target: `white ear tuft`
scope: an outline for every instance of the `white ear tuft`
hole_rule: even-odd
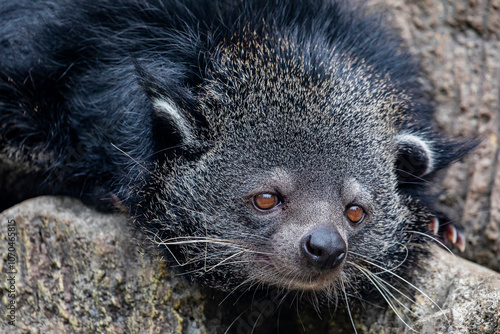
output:
[[[396,167],[408,176],[415,176],[419,177],[430,173],[435,169],[434,154],[432,150],[431,141],[427,141],[423,137],[424,134],[403,133],[396,136],[396,144],[398,151],[398,159]]]
[[[191,124],[187,118],[183,114],[175,103],[169,99],[163,98],[157,98],[153,100],[153,107],[156,113],[160,116],[167,117],[171,123],[178,132],[182,138],[183,144],[188,146],[192,146],[195,141],[195,137],[194,130]]]

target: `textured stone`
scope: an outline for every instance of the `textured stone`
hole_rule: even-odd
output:
[[[91,332],[110,333],[205,333],[202,297],[198,290],[172,275],[159,264],[140,254],[131,238],[124,216],[101,214],[81,204],[78,200],[60,197],[38,197],[24,202],[0,214],[0,246],[2,277],[6,277],[10,269],[9,264],[13,264],[16,271],[15,282],[16,327],[10,326],[2,309],[0,333],[30,333],[87,333]],[[17,236],[11,245],[15,250],[15,261],[9,261],[8,227],[14,220]],[[0,283],[2,290],[2,307],[12,300],[5,293],[9,288],[8,280],[2,279]]]
[[[429,93],[435,96],[436,106],[436,126],[452,136],[463,139],[477,137],[483,140],[475,151],[449,168],[443,176],[442,184],[445,189],[440,198],[444,211],[463,227],[467,238],[467,249],[462,256],[500,272],[500,102],[500,13],[498,0],[459,0],[453,1],[431,0],[422,1],[400,0],[371,0],[370,3],[379,10],[385,11],[393,26],[399,29],[403,38],[411,50],[422,62],[423,75],[422,80]]]

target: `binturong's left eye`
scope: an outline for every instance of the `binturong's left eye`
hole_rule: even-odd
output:
[[[282,204],[282,202],[279,196],[275,194],[269,193],[262,193],[256,195],[252,197],[252,203],[255,208],[260,211],[268,211],[273,209]]]
[[[365,213],[364,209],[359,206],[355,205],[351,205],[346,208],[345,214],[350,221],[355,224],[358,224],[362,222],[365,217]]]

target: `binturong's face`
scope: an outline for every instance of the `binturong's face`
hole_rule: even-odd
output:
[[[345,284],[352,288],[370,281],[374,270],[382,271],[406,267],[402,264],[413,257],[407,252],[411,245],[420,243],[416,236],[427,224],[425,216],[398,188],[398,177],[395,166],[402,147],[417,147],[426,152],[425,142],[412,135],[400,133],[400,125],[404,120],[403,114],[408,107],[407,97],[398,93],[387,80],[371,73],[370,68],[361,63],[354,65],[340,56],[332,57],[331,62],[319,69],[303,62],[287,63],[287,71],[281,71],[277,59],[267,63],[251,54],[237,57],[226,49],[218,59],[221,70],[214,66],[213,77],[203,88],[201,111],[208,126],[202,142],[209,143],[196,159],[189,160],[181,156],[166,164],[157,164],[153,179],[144,190],[143,216],[156,219],[140,223],[146,234],[183,271],[209,286],[228,291],[249,286],[273,286],[281,289],[323,292],[332,294]],[[186,146],[195,145],[199,134],[169,101],[156,102],[156,108],[178,122],[178,131],[183,134]]]

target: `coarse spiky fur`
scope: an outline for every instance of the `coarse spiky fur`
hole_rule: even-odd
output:
[[[427,226],[434,209],[425,185],[435,173],[463,155],[470,148],[439,135],[431,128],[432,106],[418,82],[419,68],[395,35],[375,16],[363,15],[361,9],[343,1],[177,1],[173,0],[69,1],[40,1],[2,1],[0,12],[0,151],[3,171],[2,200],[9,204],[39,194],[69,194],[106,211],[116,206],[127,208],[134,226],[143,233],[145,244],[159,250],[171,263],[208,286],[229,291],[250,286],[275,286],[281,289],[321,292],[333,299],[342,286],[350,295],[361,296],[374,290],[370,272],[386,270],[385,279],[394,280],[393,274],[403,276],[425,251]],[[334,229],[349,250],[343,263],[329,271],[312,267],[301,254],[300,239],[319,226]],[[264,213],[256,209],[253,200],[260,193],[280,198],[275,208]],[[346,206],[361,206],[366,214],[358,225],[346,220]]]

